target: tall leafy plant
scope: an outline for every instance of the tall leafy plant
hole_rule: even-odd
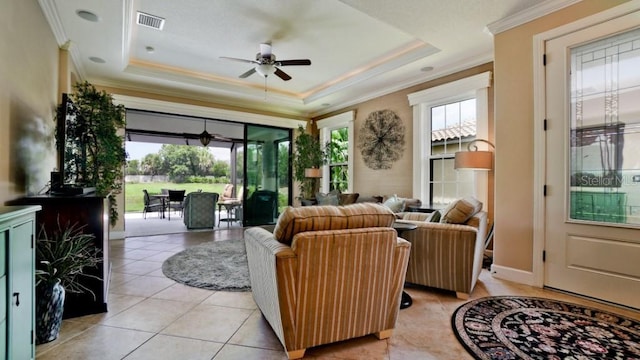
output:
[[[326,161],[326,153],[318,138],[311,134],[307,133],[303,127],[299,126],[297,131],[297,135],[294,142],[294,150],[293,163],[294,179],[298,182],[300,192],[302,199],[310,199],[314,197],[314,193],[318,188],[318,178],[305,178],[305,169],[310,168],[320,168]]]
[[[74,92],[69,95],[75,106],[69,110],[75,121],[66,122],[64,137],[58,136],[58,140],[71,137],[77,143],[80,156],[76,156],[77,161],[69,168],[65,168],[65,172],[70,171],[77,172],[73,175],[79,185],[95,187],[98,196],[108,196],[110,201],[110,222],[113,226],[118,218],[117,206],[115,196],[122,191],[124,177],[123,168],[126,163],[126,154],[124,146],[124,135],[118,133],[125,127],[125,106],[114,104],[112,96],[104,91],[99,91],[87,81],[74,85]],[[66,119],[57,119],[57,121],[66,121]]]

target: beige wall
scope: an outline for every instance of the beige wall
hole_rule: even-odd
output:
[[[621,0],[584,0],[584,1],[495,36],[495,74],[494,78],[495,94],[495,139],[496,151],[495,182],[496,186],[495,207],[496,229],[495,227],[494,264],[525,271],[532,271],[533,259],[533,159],[534,155],[533,140],[533,36],[626,2]]]
[[[58,68],[58,47],[47,22],[36,0],[4,1],[0,13],[0,82],[0,150],[0,204],[28,193],[35,193],[44,187],[50,178],[50,173],[56,165],[55,141],[53,136],[55,127],[54,112],[57,102]]]
[[[402,197],[413,197],[412,191],[413,171],[413,141],[412,137],[413,121],[413,110],[409,104],[408,94],[444,84],[488,71],[493,71],[493,63],[488,63],[473,68],[430,81],[399,91],[367,101],[351,107],[337,111],[322,117],[323,118],[338,114],[350,110],[355,110],[356,114],[355,124],[355,133],[356,145],[360,129],[369,114],[374,111],[388,109],[394,111],[402,120],[405,127],[405,146],[403,156],[387,170],[374,170],[367,167],[357,147],[354,152],[354,191],[364,195],[380,195],[397,194]],[[489,90],[489,140],[493,140],[493,86]],[[490,174],[489,185],[489,199],[493,199],[493,179]],[[491,219],[493,212],[493,204],[489,203],[487,207]]]

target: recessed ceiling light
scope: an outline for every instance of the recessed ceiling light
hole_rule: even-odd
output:
[[[155,48],[151,46],[146,46],[145,49],[148,53],[153,53],[155,50]]]
[[[107,62],[103,59],[99,57],[91,56],[93,57],[89,57],[89,61],[90,60],[95,63],[99,63],[100,64],[105,63]]]
[[[431,66],[425,66],[427,67],[423,67],[419,70],[423,72],[428,72],[433,70],[434,68]]]
[[[100,19],[96,14],[90,11],[84,10],[77,10],[76,13],[78,16],[88,21],[94,22],[98,22]]]

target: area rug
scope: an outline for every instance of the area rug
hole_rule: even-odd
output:
[[[452,316],[452,324],[454,332],[467,351],[477,359],[640,359],[640,322],[629,318],[592,308],[570,303],[548,299],[531,297],[498,296],[483,298],[468,302],[457,309]]]
[[[245,246],[243,240],[227,240],[210,242],[188,248],[176,254],[165,260],[162,266],[162,270],[165,276],[185,285],[212,290],[237,291],[250,291],[250,284]]]

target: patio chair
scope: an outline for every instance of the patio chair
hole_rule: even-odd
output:
[[[167,205],[169,214],[168,218],[170,222],[171,209],[180,211],[180,216],[181,218],[184,206],[185,190],[168,190],[168,201]]]
[[[215,211],[219,196],[219,193],[201,192],[191,192],[185,197],[183,215],[183,221],[187,229],[207,228],[211,228],[215,227]]]
[[[143,218],[146,219],[146,214],[149,212],[157,211],[160,217],[164,210],[164,205],[161,199],[152,199],[147,190],[143,189],[144,208],[143,209]]]
[[[246,226],[275,224],[278,217],[278,198],[276,192],[268,190],[258,190],[250,195],[246,202],[245,211],[245,218]]]

